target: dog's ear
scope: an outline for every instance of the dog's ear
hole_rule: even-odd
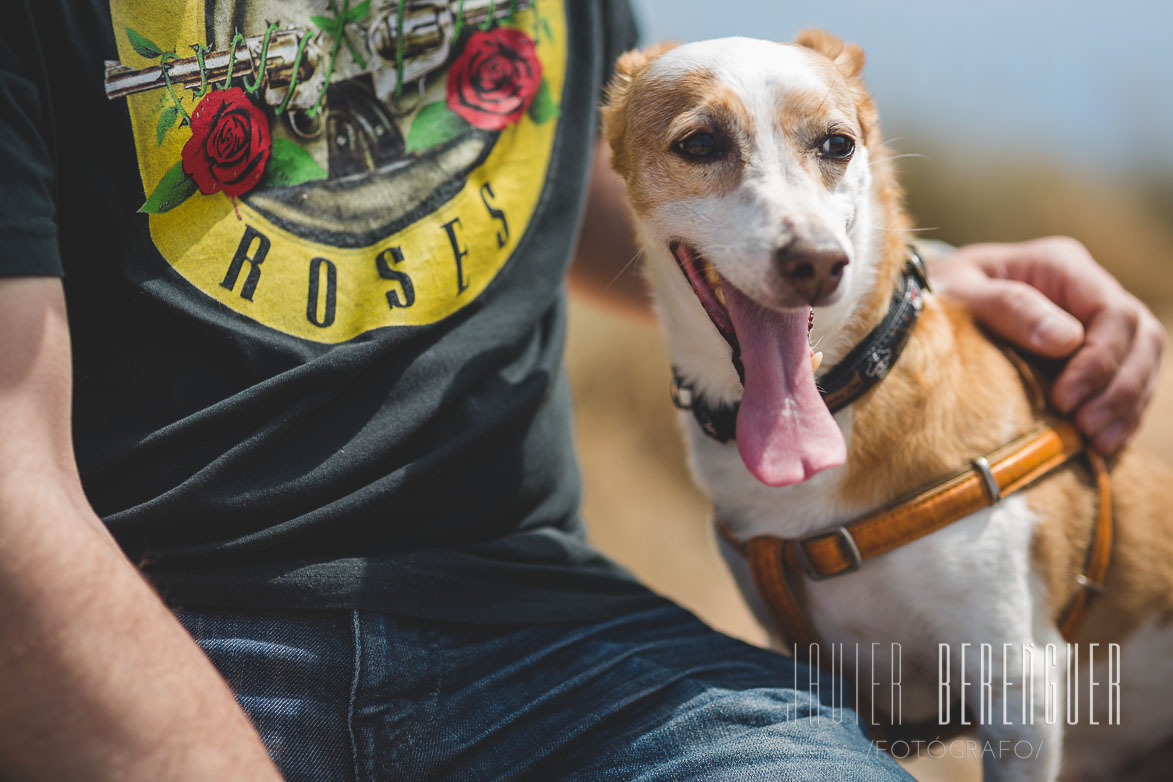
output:
[[[795,43],[812,50],[830,59],[847,78],[854,97],[865,144],[872,146],[879,142],[877,114],[874,103],[859,77],[865,63],[865,56],[863,50],[855,44],[848,44],[831,34],[819,29],[810,28],[802,31],[795,37]]]
[[[621,176],[626,174],[626,158],[623,141],[626,129],[627,108],[631,90],[637,77],[655,58],[675,47],[676,43],[663,43],[643,50],[634,50],[624,53],[617,61],[615,74],[606,89],[602,112],[603,133],[612,150],[612,166]]]
[[[837,37],[825,31],[814,28],[809,28],[799,32],[795,39],[795,43],[818,52],[834,62],[848,77],[855,77],[859,75],[865,65],[865,56],[863,50],[855,44],[847,44]]]

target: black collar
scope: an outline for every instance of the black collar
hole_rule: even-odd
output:
[[[910,247],[908,260],[902,275],[901,284],[893,293],[888,313],[882,321],[834,367],[818,380],[821,395],[832,413],[837,412],[859,398],[881,381],[889,372],[905,346],[923,307],[923,293],[930,290],[924,263],[917,251]],[[671,399],[679,409],[691,411],[701,428],[708,436],[721,442],[729,442],[735,438],[738,403],[714,405],[695,392],[692,385],[674,368]]]

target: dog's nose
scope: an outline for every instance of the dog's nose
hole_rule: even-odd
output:
[[[841,282],[844,270],[848,263],[847,255],[837,242],[814,243],[800,239],[795,239],[775,252],[775,260],[780,274],[793,289],[799,298],[808,304],[817,305],[833,293]]]

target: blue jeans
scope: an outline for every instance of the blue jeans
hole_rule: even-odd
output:
[[[717,633],[680,608],[667,606],[596,624],[488,627],[422,621],[363,611],[254,613],[182,608],[178,616],[233,687],[287,780],[623,780],[810,780],[882,782],[909,778],[889,757],[871,748],[853,712],[841,710],[830,679],[812,691],[806,669],[799,668],[797,689],[792,661]]]

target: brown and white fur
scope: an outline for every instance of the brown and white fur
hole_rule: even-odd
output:
[[[776,269],[787,248],[832,242],[849,262],[835,291],[805,289],[816,313],[810,340],[831,367],[883,317],[905,258],[908,225],[889,155],[881,142],[875,108],[860,79],[863,52],[821,31],[805,31],[793,45],[735,38],[628,53],[621,59],[603,113],[615,169],[624,177],[646,257],[646,271],[674,364],[699,392],[715,403],[738,401],[743,389],[726,344],[669,249],[681,241],[708,262],[712,277],[772,311],[795,307],[795,287]],[[1173,735],[1173,529],[1173,474],[1131,453],[1113,464],[1117,533],[1105,595],[1096,600],[1079,636],[1084,679],[1089,643],[1122,643],[1122,726],[1106,726],[1104,690],[1097,692],[1100,727],[1089,727],[1086,696],[1077,727],[1044,720],[1045,708],[1061,716],[1066,652],[1055,620],[1077,589],[1096,501],[1082,466],[1073,465],[1032,488],[916,542],[867,562],[859,572],[820,582],[805,581],[806,609],[825,642],[901,644],[904,723],[936,717],[938,644],[992,643],[998,675],[1011,682],[1032,681],[1042,694],[1043,660],[1025,672],[1021,646],[1055,644],[1060,652],[1049,679],[1060,684],[1034,700],[1034,724],[1022,723],[1022,687],[993,687],[994,720],[978,729],[983,745],[1026,740],[1035,750],[1030,758],[985,756],[986,780],[1124,779],[1122,768]],[[706,438],[690,415],[683,414],[694,474],[730,530],[740,540],[764,533],[794,538],[853,520],[1009,441],[1038,423],[1016,369],[959,308],[929,293],[918,326],[890,375],[871,392],[833,417],[846,445],[846,463],[813,472],[793,485],[769,486],[750,473],[735,444]],[[721,541],[722,552],[759,619],[765,618],[743,558]],[[700,162],[680,154],[679,142],[698,132],[708,132],[721,147],[719,156]],[[833,132],[855,140],[855,152],[847,161],[821,157],[819,143]],[[966,671],[952,670],[952,682],[972,681],[967,700],[976,704],[979,656],[970,648]],[[887,681],[887,655],[870,671],[866,655],[861,680]],[[1002,724],[1003,694],[1011,725]],[[1001,644],[1011,645],[1003,670]]]

